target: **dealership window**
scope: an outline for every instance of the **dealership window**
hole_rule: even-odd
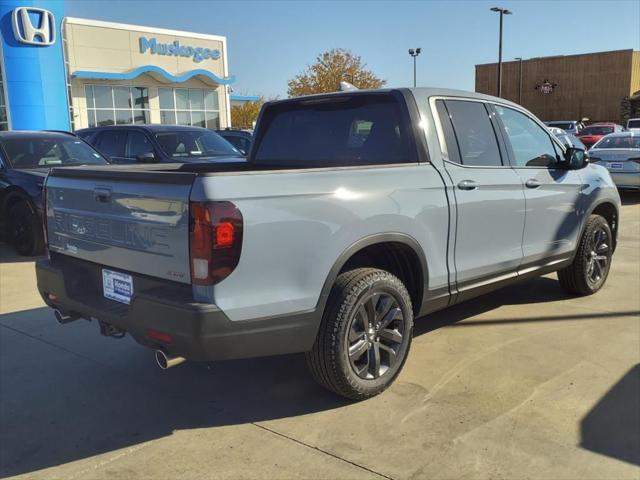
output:
[[[8,130],[8,124],[7,109],[6,105],[5,100],[4,86],[2,80],[2,72],[0,68],[0,131],[4,130]]]
[[[148,88],[142,87],[95,85],[85,85],[85,92],[87,104],[88,121],[89,127],[113,125],[117,124],[150,123]]]
[[[218,129],[220,124],[219,119],[219,110],[218,94],[216,90],[191,89],[181,88],[158,88],[161,122],[163,124],[171,124],[188,125],[208,128],[212,130]]]

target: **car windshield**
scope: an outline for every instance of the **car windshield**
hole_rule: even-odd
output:
[[[627,127],[630,129],[640,129],[640,119],[635,119],[637,120],[630,120]]]
[[[584,150],[587,150],[587,147],[575,136],[571,134],[565,135],[565,139],[566,138],[563,142],[566,146],[570,146]]]
[[[21,136],[2,140],[2,146],[10,164],[13,168],[22,169],[63,166],[88,165],[103,165],[108,163],[106,159],[86,143],[75,136],[61,134],[53,136]]]
[[[612,136],[606,137],[599,141],[593,148],[602,149],[640,149],[640,136],[630,135],[625,135],[623,136]]]
[[[614,132],[614,128],[611,126],[590,126],[585,128],[579,133],[582,135],[606,135]]]
[[[222,156],[242,156],[242,154],[228,142],[216,133],[206,130],[178,130],[172,131],[156,133],[155,137],[163,150],[168,156],[178,159],[183,158],[198,158]]]
[[[573,129],[574,125],[572,123],[568,122],[547,122],[547,126],[559,128],[565,130]]]

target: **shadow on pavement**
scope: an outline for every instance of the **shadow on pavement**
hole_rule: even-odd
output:
[[[129,447],[170,435],[177,430],[244,424],[302,415],[341,407],[349,403],[317,386],[307,373],[303,355],[294,355],[212,363],[189,363],[165,372],[159,371],[154,361],[152,351],[139,346],[129,339],[116,340],[99,337],[96,325],[82,320],[66,326],[57,326],[48,307],[0,316],[0,477],[29,473]]]
[[[576,320],[612,318],[630,316],[640,317],[640,311],[635,310],[598,313],[562,314],[551,316],[537,316],[501,319],[462,321],[468,318],[485,313],[505,305],[520,305],[559,301],[574,298],[561,289],[557,280],[545,277],[539,277],[479,297],[432,314],[415,322],[414,335],[419,336],[443,327],[460,327],[480,325]]]
[[[138,346],[130,339],[116,340],[100,337],[94,324],[80,320],[69,326],[58,326],[47,307],[0,316],[0,477],[24,474],[129,447],[167,436],[178,430],[234,425],[298,416],[342,407],[350,403],[318,387],[307,373],[303,355],[294,355],[202,364],[190,363],[165,372],[157,370],[151,351]],[[539,278],[514,288],[509,288],[465,303],[416,322],[416,335],[421,335],[506,304],[520,304],[560,300],[565,297],[555,280]]]
[[[4,242],[0,241],[0,263],[21,263],[32,262],[36,260],[41,257],[32,257],[22,256],[18,254],[12,246]]]
[[[594,452],[628,462],[640,466],[640,363],[625,374],[605,395],[583,419],[581,423],[581,447]]]

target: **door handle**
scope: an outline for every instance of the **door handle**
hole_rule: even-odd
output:
[[[464,190],[474,190],[478,188],[478,184],[474,181],[470,180],[461,180],[457,185],[459,189]]]
[[[525,182],[525,186],[528,188],[537,188],[541,186],[541,182],[536,179],[532,179],[534,178],[530,179]]]
[[[107,203],[111,201],[111,190],[107,188],[95,188],[93,192],[94,194],[94,199],[95,201],[103,203]]]

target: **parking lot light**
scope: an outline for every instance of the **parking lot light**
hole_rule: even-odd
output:
[[[412,49],[414,48],[408,50],[409,55],[414,58],[413,59],[413,85],[415,89],[417,83],[416,80],[416,60],[417,56],[421,54],[421,48]]]
[[[497,96],[501,98],[501,91],[502,69],[502,43],[503,21],[503,16],[513,14],[510,10],[504,8],[498,7],[492,7],[490,10],[494,12],[498,12],[500,14],[499,21],[499,54],[498,65],[497,88]]]

